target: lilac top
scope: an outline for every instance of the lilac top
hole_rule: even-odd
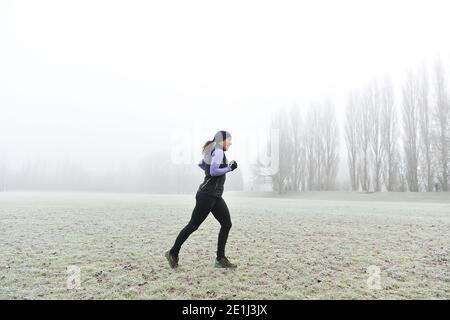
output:
[[[220,168],[220,165],[222,162],[224,154],[222,149],[218,148],[216,148],[213,153],[213,156],[211,160],[210,173],[211,176],[219,176],[227,173],[231,171],[231,167]],[[198,162],[199,167],[204,170],[206,165],[205,161],[203,158],[199,164]]]

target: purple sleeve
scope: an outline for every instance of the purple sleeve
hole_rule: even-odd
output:
[[[211,162],[210,171],[211,176],[219,176],[227,173],[231,171],[231,167],[219,168],[219,167],[222,162],[223,158],[223,150],[222,150],[218,148],[214,150],[214,155]]]
[[[198,164],[198,165],[203,171],[205,168],[206,163],[205,162],[203,158]]]

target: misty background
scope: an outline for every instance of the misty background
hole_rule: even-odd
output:
[[[203,174],[196,164],[201,158],[201,146],[219,130],[229,130],[233,136],[233,145],[226,157],[239,161],[239,170],[228,176],[226,190],[332,190],[389,191],[389,180],[393,191],[443,191],[448,180],[449,102],[450,44],[447,40],[450,27],[445,1],[319,1],[309,2],[287,1],[166,1],[162,2],[128,1],[2,1],[0,5],[0,190],[76,190],[130,192],[194,192]],[[279,145],[282,156],[279,173],[272,176],[261,174],[258,152],[269,144],[271,127],[279,129]],[[387,165],[382,123],[372,126],[389,104],[395,117],[395,162]],[[429,114],[429,143],[425,142],[420,120],[423,114]],[[426,113],[419,93],[428,88]],[[392,92],[392,103],[381,103],[387,92]],[[348,136],[353,122],[356,139],[353,144]]]

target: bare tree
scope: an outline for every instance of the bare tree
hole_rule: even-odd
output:
[[[317,111],[314,107],[310,105],[307,111],[305,127],[305,145],[307,165],[307,188],[310,192],[315,189],[316,177],[317,170],[316,169],[317,164],[316,157],[317,152],[316,151],[317,146],[315,143],[315,123],[317,122],[316,118],[318,118]]]
[[[292,149],[291,138],[289,133],[289,129],[288,114],[285,108],[281,108],[272,118],[272,128],[279,130],[279,165],[277,173],[272,176],[273,186],[275,191],[282,193],[290,189],[290,182],[292,163]]]
[[[418,137],[418,102],[417,93],[418,93],[416,80],[411,69],[408,73],[406,81],[403,88],[403,143],[405,155],[406,169],[406,177],[408,184],[409,191],[418,192],[418,160],[419,156]]]
[[[367,87],[365,93],[365,97],[366,105],[369,111],[370,131],[370,147],[372,152],[373,176],[373,187],[375,192],[380,192],[381,190],[382,167],[383,159],[383,150],[381,142],[380,123],[380,118],[381,114],[380,109],[380,99],[379,94],[378,85],[376,81],[372,81]]]
[[[346,110],[345,131],[345,136],[347,151],[347,160],[352,191],[356,191],[359,189],[358,172],[358,140],[359,136],[358,127],[358,123],[359,119],[358,114],[358,99],[355,93],[350,93],[347,102]]]
[[[301,191],[306,191],[307,181],[307,152],[306,143],[307,143],[305,131],[306,126],[305,125],[305,121],[302,122],[301,137],[301,148],[299,157],[299,166],[300,164],[299,170],[301,177],[300,183],[301,185]]]
[[[399,179],[398,177],[398,185],[397,185],[395,190],[397,191],[406,192],[408,188],[407,183],[407,170],[406,165],[404,159],[403,160],[400,156],[398,164]]]
[[[325,172],[324,168],[325,154],[325,149],[323,135],[323,126],[322,122],[323,116],[323,108],[321,104],[313,104],[312,107],[314,109],[313,116],[314,114],[312,125],[313,123],[313,130],[314,142],[315,160],[316,164],[315,168],[316,170],[316,190],[324,190],[324,178]]]
[[[323,176],[324,180],[322,189],[327,190],[331,190],[335,188],[336,184],[336,178],[339,161],[339,155],[338,151],[339,143],[339,131],[333,106],[328,99],[325,103],[322,114],[321,126],[321,130],[323,142],[323,160],[324,174]]]
[[[380,97],[381,95],[381,114],[380,118],[381,138],[381,145],[383,149],[384,158],[382,167],[384,184],[387,191],[394,191],[397,184],[398,174],[398,143],[397,116],[394,101],[394,94],[392,82],[389,77],[385,77],[381,90]]]
[[[367,102],[367,99],[361,99],[360,106],[358,109],[359,113],[358,115],[359,119],[358,124],[358,140],[359,158],[360,162],[359,166],[359,173],[358,173],[362,189],[362,190],[367,192],[370,191],[371,186],[370,171],[371,156],[370,149],[371,127],[370,118],[371,120],[370,113],[371,111]]]
[[[430,112],[429,97],[429,87],[426,66],[423,64],[419,73],[418,80],[418,101],[420,136],[420,157],[419,164],[421,180],[423,181],[424,189],[428,192],[433,191],[433,183],[434,177],[432,155],[432,144]]]
[[[450,107],[449,98],[447,90],[447,83],[444,71],[443,61],[437,60],[434,66],[434,72],[435,100],[434,116],[435,128],[435,143],[437,155],[437,177],[440,183],[442,191],[449,191],[449,163],[450,125]]]
[[[298,105],[294,105],[290,110],[290,114],[289,121],[290,125],[289,127],[291,132],[290,136],[292,137],[292,145],[291,149],[292,155],[292,191],[299,191],[301,186],[301,181],[303,177],[304,173],[304,169],[305,165],[303,159],[304,155],[302,133],[302,122],[300,110]]]

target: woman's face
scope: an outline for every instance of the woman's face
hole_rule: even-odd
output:
[[[228,139],[224,140],[223,144],[223,148],[226,152],[232,144],[231,138],[226,138]]]

